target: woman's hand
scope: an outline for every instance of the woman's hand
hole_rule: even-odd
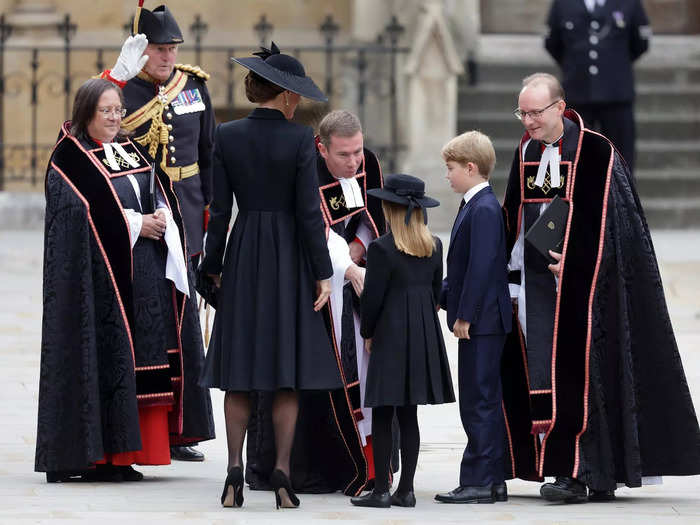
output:
[[[142,217],[143,220],[140,235],[142,237],[157,240],[161,238],[165,231],[166,227],[166,220],[162,213],[157,211],[153,214],[144,214]]]
[[[316,289],[317,297],[314,303],[314,311],[318,311],[325,305],[329,298],[331,293],[331,286],[330,279],[326,279],[317,281]]]
[[[365,339],[364,345],[365,349],[365,350],[368,354],[371,353],[372,339],[373,338]]]

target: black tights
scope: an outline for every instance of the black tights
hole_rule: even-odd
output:
[[[413,490],[413,482],[419,453],[420,437],[417,416],[417,407],[413,405],[395,407],[391,406],[373,407],[372,412],[372,441],[374,454],[375,472],[375,491],[380,492],[388,492],[389,488],[390,464],[392,453],[392,421],[395,412],[399,423],[400,435],[401,470],[400,480],[396,492],[405,493]]]
[[[288,477],[290,474],[290,459],[293,442],[298,411],[298,397],[296,392],[287,390],[276,391],[272,407],[272,417],[274,430],[276,451],[276,461],[275,468],[282,470]],[[225,392],[224,407],[228,448],[228,470],[236,466],[242,466],[242,450],[250,413],[250,401],[248,392]]]

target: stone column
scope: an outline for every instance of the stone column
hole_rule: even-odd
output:
[[[426,192],[441,201],[441,207],[429,210],[430,226],[434,232],[449,231],[453,222],[459,197],[453,193],[445,178],[445,166],[440,154],[442,146],[456,134],[457,124],[457,77],[464,71],[446,20],[443,4],[440,0],[423,0],[415,31],[411,38],[412,48],[404,69],[405,78],[403,83],[406,91],[400,106],[406,118],[406,135],[404,139],[409,150],[402,164],[403,172],[420,177],[426,182]]]

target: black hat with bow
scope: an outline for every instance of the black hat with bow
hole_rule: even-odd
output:
[[[179,44],[184,41],[181,31],[174,17],[169,9],[165,5],[161,5],[150,11],[140,6],[141,1],[135,17],[133,27],[134,34],[141,33],[146,35],[149,43],[154,44]]]
[[[327,98],[310,77],[307,76],[304,67],[298,59],[282,53],[273,41],[270,50],[262,47],[260,52],[255,53],[253,57],[238,58],[232,57],[231,60],[252,71],[263,78],[284,89],[316,101],[327,102]]]
[[[423,209],[424,221],[427,225],[427,215],[425,208],[435,207],[439,206],[439,201],[425,195],[425,183],[420,179],[411,175],[401,174],[392,174],[385,178],[383,188],[367,189],[367,194],[380,199],[403,205],[408,207],[405,220],[406,225],[409,224],[411,215],[414,209]]]

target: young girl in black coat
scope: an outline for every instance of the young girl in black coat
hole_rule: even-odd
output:
[[[436,307],[441,290],[443,262],[441,241],[428,230],[425,208],[439,205],[438,201],[424,195],[424,182],[415,177],[399,174],[387,176],[384,188],[368,190],[369,195],[382,199],[383,211],[391,231],[369,244],[364,289],[361,298],[361,333],[370,352],[364,405],[372,408],[372,432],[376,477],[374,490],[366,495],[350,499],[353,505],[370,507],[415,506],[413,483],[420,443],[416,405],[445,403],[455,401],[447,357]],[[395,412],[399,422],[401,441],[401,473],[399,485],[393,495],[389,495],[389,476],[392,445],[391,424]]]

